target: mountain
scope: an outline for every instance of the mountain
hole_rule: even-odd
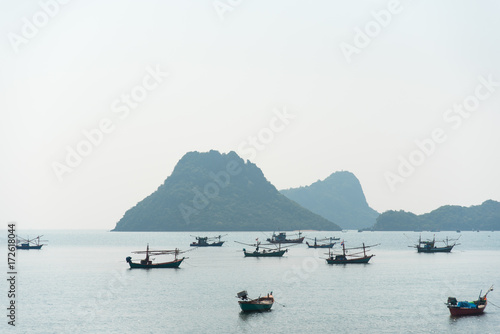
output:
[[[500,202],[491,200],[487,200],[480,205],[467,207],[447,205],[439,208],[429,213],[418,215],[409,212],[401,211],[388,211],[383,213],[378,217],[373,229],[383,231],[399,231],[424,230],[500,230]]]
[[[282,194],[313,212],[341,226],[345,229],[359,229],[373,226],[379,213],[371,208],[367,203],[360,183],[354,174],[347,171],[340,171],[332,174],[323,181],[318,181],[308,186],[281,190]]]
[[[278,192],[276,188],[265,178],[261,170],[253,163],[244,161],[234,152],[223,154],[213,150],[205,153],[191,152],[184,155],[175,167],[172,173],[157,190],[126,212],[116,225],[114,231],[226,231],[251,230],[256,231],[312,229],[319,230],[340,230],[340,227],[322,217],[307,210]]]

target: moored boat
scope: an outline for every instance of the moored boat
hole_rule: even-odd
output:
[[[261,297],[254,299],[249,299],[248,296],[247,291],[241,291],[236,296],[242,300],[238,301],[240,307],[243,312],[258,312],[269,311],[273,305],[274,301],[274,296],[273,298],[272,292],[263,297]]]
[[[261,242],[257,239],[255,244],[249,244],[243,243],[236,241],[235,242],[249,246],[251,246],[256,247],[255,251],[251,252],[249,252],[244,248],[243,247],[244,256],[247,257],[281,257],[289,250],[287,249],[281,249],[281,243],[280,245],[279,243],[277,247],[273,244],[269,244],[269,245],[274,247],[273,248],[262,246],[261,247]]]
[[[259,253],[258,248],[253,252],[247,252],[246,249],[243,249],[244,255],[246,257],[282,257],[287,251],[287,249],[281,250],[275,250],[277,251],[271,250],[268,251],[264,250],[260,252]]]
[[[422,240],[420,235],[419,237],[418,244],[412,247],[416,248],[418,253],[450,253],[454,246],[459,245],[457,242],[460,237],[456,239],[448,239],[448,236],[444,241],[443,239],[444,246],[440,247],[436,246],[437,241],[435,239],[435,234],[432,240]],[[453,244],[449,243],[455,241]]]
[[[336,243],[331,241],[336,240],[338,240],[338,237],[337,239],[330,237],[331,238],[327,238],[319,240],[320,242],[329,240],[329,242],[325,244],[321,244],[316,241],[318,241],[317,238],[314,238],[314,244],[310,244],[306,241],[308,248],[332,248]]]
[[[42,244],[40,238],[44,235],[40,235],[32,239],[27,238],[27,239],[22,238],[18,237],[16,240],[16,249],[21,249],[26,250],[35,249],[40,250],[44,244]]]
[[[146,257],[138,262],[133,262],[130,256],[126,258],[126,261],[129,265],[131,269],[141,269],[164,268],[178,268],[185,258],[178,258],[178,254],[185,253],[176,248],[175,250],[157,250],[153,251],[149,250],[149,245],[148,243],[146,251],[136,251],[131,253],[138,254],[146,254]],[[154,262],[150,260],[150,256],[167,255],[174,255],[174,260],[167,262]]]
[[[287,239],[286,233],[285,232],[281,232],[277,234],[273,233],[272,237],[267,239],[267,241],[274,244],[287,243],[302,243],[305,237],[301,237],[301,233],[299,230],[298,234],[298,238],[294,239]]]
[[[189,245],[192,247],[219,247],[223,245],[225,241],[221,241],[221,238],[226,235],[218,235],[220,236],[212,237],[201,237],[193,236],[196,238],[197,242],[193,242]]]
[[[332,253],[329,248],[328,258],[326,260],[328,264],[344,264],[355,263],[357,264],[368,263],[371,258],[376,255],[367,255],[365,250],[378,245],[365,246],[364,242],[362,247],[346,248],[343,240],[341,244],[342,246],[342,253],[336,253],[338,254]],[[363,251],[351,254],[347,254],[349,250],[357,250],[359,249],[363,249]]]
[[[450,312],[451,316],[459,316],[478,315],[483,313],[487,305],[487,294],[491,291],[493,291],[493,286],[491,286],[485,294],[484,296],[481,296],[482,291],[480,292],[478,300],[472,302],[464,301],[459,301],[454,297],[449,297],[446,304]]]

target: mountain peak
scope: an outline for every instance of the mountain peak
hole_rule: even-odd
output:
[[[324,218],[305,209],[281,194],[265,177],[261,170],[254,164],[239,157],[235,152],[223,153],[212,150],[208,152],[188,152],[179,160],[172,173],[158,189],[125,213],[116,226],[115,231],[183,231],[264,230],[288,230],[303,229],[337,230],[341,228]]]
[[[319,180],[308,186],[291,189],[281,190],[282,194],[295,201],[304,207],[341,226],[348,229],[358,229],[373,226],[379,213],[369,207],[367,203],[360,183],[354,174],[348,171],[336,171],[323,180]]]

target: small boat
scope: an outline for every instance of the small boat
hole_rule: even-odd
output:
[[[331,237],[329,238],[327,238],[319,240],[320,242],[329,240],[329,242],[325,244],[318,244],[317,242],[317,238],[314,238],[314,244],[310,244],[306,241],[308,248],[332,248],[336,243],[331,241],[336,240],[340,239],[338,238],[336,239]]]
[[[493,291],[493,286],[491,286],[485,294],[482,298],[481,296],[482,291],[480,292],[478,300],[472,302],[464,301],[459,301],[454,297],[449,297],[446,304],[450,312],[451,316],[461,316],[474,315],[478,315],[483,313],[487,305],[487,294],[491,291]]]
[[[261,297],[254,299],[249,299],[248,296],[247,291],[242,291],[237,294],[237,298],[242,299],[238,301],[240,307],[243,312],[258,312],[269,311],[273,305],[274,301],[274,296],[273,298],[272,292],[267,294],[267,296]]]
[[[138,254],[146,254],[146,258],[139,261],[141,262],[133,262],[130,256],[126,258],[126,262],[129,263],[131,269],[135,269],[138,268],[142,269],[161,268],[178,268],[184,259],[186,259],[185,257],[181,258],[178,258],[178,255],[185,252],[178,249],[172,250],[154,250],[156,251],[149,250],[149,245],[148,243],[146,251],[136,251],[131,253]],[[150,260],[150,256],[167,255],[174,255],[174,260],[168,262],[154,263]]]
[[[456,239],[448,239],[448,237],[442,241],[445,245],[441,247],[436,246],[436,242],[440,242],[435,240],[435,234],[432,240],[422,240],[420,235],[419,238],[418,244],[411,246],[417,249],[418,253],[440,253],[445,252],[450,253],[454,246],[459,245],[457,242],[460,237]],[[452,244],[449,243],[454,241],[454,243]]]
[[[365,251],[371,247],[374,247],[378,245],[365,246],[364,242],[362,247],[346,248],[343,240],[341,244],[342,246],[342,253],[337,254],[331,253],[329,248],[328,258],[326,260],[328,264],[338,264],[361,263],[368,263],[371,258],[376,255],[367,255]],[[348,254],[348,251],[353,250],[357,250],[359,249],[363,249],[363,251],[351,254]]]
[[[189,245],[192,247],[218,247],[222,246],[225,241],[221,241],[222,236],[223,237],[227,235],[218,235],[220,236],[212,237],[202,237],[192,236],[196,238],[197,242],[193,242]]]
[[[273,233],[272,237],[267,239],[267,241],[274,244],[285,243],[302,243],[305,237],[301,237],[302,232],[298,232],[298,238],[294,239],[287,239],[286,232],[281,232],[278,234]]]
[[[244,256],[247,257],[281,257],[289,250],[287,249],[281,249],[281,244],[278,244],[277,249],[275,244],[269,244],[269,245],[274,247],[275,248],[265,247],[261,246],[261,242],[257,239],[257,243],[255,244],[249,244],[243,243],[236,241],[235,242],[246,245],[256,247],[255,251],[251,252],[249,252],[244,248],[243,247]],[[264,249],[263,250],[259,252],[260,248]],[[265,245],[267,244],[262,244]]]
[[[32,239],[26,239],[18,237],[16,241],[16,249],[22,249],[26,250],[33,249],[37,249],[37,250],[41,249],[44,244],[40,243],[46,241],[44,240],[40,240],[40,238],[44,235],[40,235]]]

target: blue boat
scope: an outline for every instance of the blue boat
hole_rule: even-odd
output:
[[[35,238],[31,239],[26,239],[18,237],[16,241],[16,249],[20,249],[27,250],[33,249],[40,250],[44,244],[42,244],[40,238],[44,235],[40,235]]]

